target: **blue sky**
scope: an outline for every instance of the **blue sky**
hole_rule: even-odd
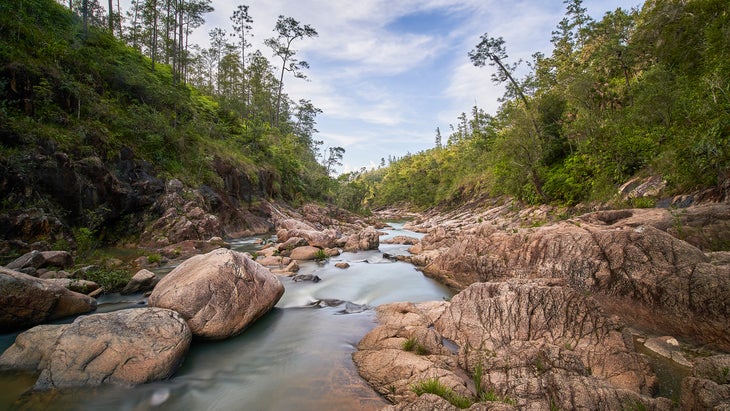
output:
[[[255,0],[239,2],[212,0],[216,12],[206,15],[206,24],[193,35],[198,44],[207,45],[207,32],[213,27],[224,27],[230,32],[230,17],[238,4],[247,4],[253,20],[253,45],[269,57],[271,51],[263,45],[263,40],[274,35],[272,31],[278,15],[283,14],[315,28],[320,36],[295,43],[299,59],[309,62],[308,81],[285,77],[285,90],[294,101],[305,98],[324,111],[318,118],[319,139],[325,142],[324,147],[341,146],[346,150],[342,172],[377,166],[381,158],[398,157],[433,147],[436,127],[440,128],[445,139],[460,112],[468,112],[476,104],[490,113],[496,112],[503,91],[490,81],[491,67],[475,68],[466,55],[479,41],[479,37],[486,32],[495,37],[504,36],[510,60],[527,59],[537,50],[549,54],[551,33],[566,12],[562,0],[356,0]],[[639,0],[584,0],[583,4],[593,18],[600,18],[606,11],[641,6]]]

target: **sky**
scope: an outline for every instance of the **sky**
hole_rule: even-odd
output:
[[[551,33],[565,14],[563,0],[252,0],[236,2],[213,0],[214,12],[205,16],[206,24],[193,34],[192,39],[203,47],[208,45],[208,30],[218,26],[232,32],[230,17],[239,4],[247,4],[252,19],[253,49],[260,49],[275,66],[280,62],[262,42],[267,38],[276,36],[273,28],[279,15],[291,17],[316,29],[319,36],[294,42],[298,59],[310,63],[306,81],[289,77],[284,80],[285,92],[295,101],[306,98],[323,111],[317,118],[317,139],[324,141],[323,148],[341,145],[345,150],[343,165],[336,172],[341,173],[378,166],[382,159],[394,158],[432,148],[435,144],[436,127],[440,129],[444,139],[449,135],[449,124],[456,124],[459,113],[468,112],[475,105],[492,114],[496,113],[504,89],[491,82],[492,67],[475,68],[466,54],[475,47],[484,33],[505,39],[509,61],[528,60],[538,50],[549,55],[551,50]],[[619,7],[628,9],[642,5],[640,0],[584,0],[583,5],[594,19]]]

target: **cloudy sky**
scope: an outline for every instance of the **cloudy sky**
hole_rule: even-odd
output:
[[[521,58],[528,60],[536,50],[549,54],[551,32],[566,12],[562,0],[252,0],[240,2],[213,0],[214,13],[206,15],[206,25],[195,32],[195,39],[203,46],[207,45],[208,31],[215,26],[231,31],[230,17],[238,4],[247,4],[253,21],[253,45],[269,57],[272,52],[262,44],[265,38],[274,36],[273,28],[279,14],[291,17],[316,29],[320,36],[295,43],[298,59],[309,62],[308,81],[285,77],[285,90],[294,100],[309,99],[324,112],[318,118],[319,139],[324,141],[324,147],[341,146],[346,150],[342,172],[377,166],[381,159],[417,152],[434,146],[436,127],[440,128],[445,139],[460,113],[469,111],[475,104],[492,114],[496,111],[502,90],[490,82],[491,67],[474,68],[466,55],[479,41],[479,37],[486,32],[495,37],[504,37],[511,62]],[[606,11],[640,6],[640,0],[584,0],[583,4],[593,18],[600,18]]]

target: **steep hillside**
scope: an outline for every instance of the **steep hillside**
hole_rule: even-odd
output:
[[[132,241],[166,209],[161,206],[153,207],[173,179],[183,182],[182,198],[219,217],[226,232],[249,229],[244,208],[256,212],[259,199],[279,199],[295,201],[326,196],[331,180],[305,140],[310,137],[297,135],[289,123],[281,122],[277,128],[259,118],[247,120],[222,107],[217,101],[174,79],[169,66],[157,63],[154,68],[149,59],[98,27],[84,27],[80,18],[52,0],[0,2],[0,199],[0,252],[6,259],[35,242],[71,246],[79,232],[108,244],[124,239]]]

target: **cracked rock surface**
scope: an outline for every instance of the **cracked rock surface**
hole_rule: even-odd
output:
[[[226,249],[219,249],[189,258],[160,280],[149,298],[149,306],[171,309],[178,312],[187,322],[194,336],[206,339],[224,339],[238,334],[254,321],[269,311],[278,301],[284,292],[284,287],[277,277],[266,268],[250,259],[246,254]]]
[[[435,378],[455,392],[472,398],[476,403],[471,409],[490,409],[498,404],[487,404],[476,393],[490,392],[500,403],[499,410],[512,408],[541,410],[557,409],[623,409],[627,404],[654,410],[672,409],[671,400],[650,397],[656,380],[644,357],[634,351],[630,336],[623,333],[621,320],[605,314],[596,301],[551,279],[473,284],[454,297],[451,302],[397,303],[382,306],[377,309],[380,325],[362,339],[353,358],[362,376],[379,392],[397,405],[392,409],[411,409],[419,401],[412,389],[418,382]],[[422,347],[421,354],[405,350],[404,341],[412,340]],[[448,349],[449,341],[455,343],[457,350]],[[475,386],[479,372],[481,376],[479,387]],[[450,409],[442,403],[439,409]]]
[[[174,311],[157,308],[139,308],[79,317],[71,324],[38,326],[18,335],[14,344],[0,356],[0,369],[37,371],[41,373],[33,389],[39,390],[99,385],[107,383],[122,385],[135,385],[168,378],[175,372],[189,348],[192,336],[190,330],[181,316]]]

